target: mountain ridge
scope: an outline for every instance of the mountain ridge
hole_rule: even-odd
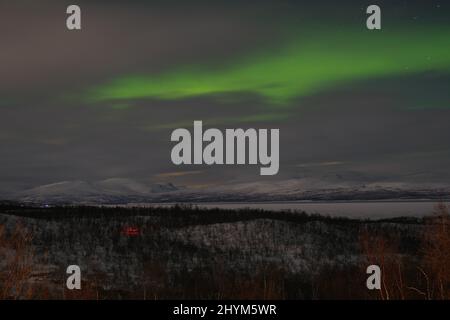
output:
[[[402,182],[377,182],[365,183],[348,181],[342,182],[338,181],[330,182],[310,178],[298,179],[291,179],[274,182],[267,181],[263,182],[239,183],[211,186],[206,189],[197,189],[181,186],[175,186],[172,182],[160,183],[144,183],[124,178],[112,178],[103,180],[91,182],[79,180],[58,182],[39,186],[17,193],[10,199],[28,203],[71,204],[114,204],[168,202],[179,203],[212,202],[233,202],[298,201],[342,201],[365,200],[381,200],[404,199],[408,200],[421,199],[450,199],[450,187],[443,184],[418,185]]]

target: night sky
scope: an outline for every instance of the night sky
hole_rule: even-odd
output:
[[[321,182],[324,186],[333,180],[424,186],[450,185],[450,5],[445,1],[376,1],[382,11],[382,30],[367,31],[365,9],[372,2],[360,1],[309,1],[78,1],[82,11],[82,31],[68,31],[65,25],[67,1],[4,1],[0,5],[0,192],[3,196],[42,185],[72,180],[95,181],[116,178],[130,179],[146,184],[167,182],[198,189],[247,183],[253,185],[294,179]],[[259,166],[174,166],[170,159],[170,133],[174,128],[185,127],[192,130],[193,120],[202,120],[205,127],[230,128],[280,128],[280,172],[272,177],[259,176]]]

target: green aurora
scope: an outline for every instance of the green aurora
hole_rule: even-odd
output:
[[[348,85],[357,81],[390,76],[398,76],[429,71],[446,72],[450,71],[450,30],[448,26],[434,26],[427,28],[396,28],[396,30],[384,29],[380,31],[361,30],[357,32],[337,29],[332,32],[318,31],[307,35],[292,37],[280,48],[259,51],[219,64],[207,64],[175,67],[162,73],[149,75],[126,75],[118,77],[110,82],[90,89],[87,95],[89,102],[109,101],[119,103],[127,100],[147,98],[163,100],[174,100],[205,96],[219,97],[229,94],[253,94],[261,97],[266,104],[273,107],[291,107],[293,99],[318,93],[337,86]]]

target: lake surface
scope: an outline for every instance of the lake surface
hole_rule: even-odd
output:
[[[304,211],[308,213],[317,213],[323,215],[336,216],[340,216],[352,218],[369,218],[373,219],[388,218],[403,216],[414,217],[420,217],[432,214],[434,207],[438,202],[436,201],[358,201],[356,202],[263,202],[233,203],[229,202],[223,203],[193,203],[193,205],[203,208],[216,208],[233,209],[252,208],[276,211],[287,210],[293,210]],[[174,204],[151,204],[151,206],[170,206]],[[450,208],[450,202],[445,202],[448,208]]]

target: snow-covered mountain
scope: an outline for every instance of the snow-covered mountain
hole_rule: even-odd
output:
[[[281,201],[342,201],[365,200],[395,200],[402,199],[407,200],[430,199],[450,199],[450,186],[446,185],[432,184],[415,184],[395,181],[362,183],[353,181],[333,181],[318,180],[310,178],[303,179],[292,179],[280,181],[270,181],[254,183],[244,183],[223,185],[214,187],[209,187],[207,191],[203,190],[192,190],[188,189],[181,191],[168,194],[164,194],[164,201],[173,202],[209,202],[232,201],[240,202]]]
[[[408,182],[386,181],[376,181],[362,182],[360,177],[353,176],[331,175],[319,179],[310,177],[290,179],[277,181],[263,181],[244,183],[231,183],[213,186],[201,189],[175,186],[171,183],[147,184],[130,179],[116,178],[92,182],[80,181],[66,181],[39,186],[16,194],[13,199],[25,202],[37,203],[66,204],[70,203],[79,204],[118,204],[164,202],[183,202],[187,203],[200,202],[245,201],[249,202],[270,201],[290,201],[305,200],[319,201],[356,200],[427,199],[450,199],[450,186],[441,184],[429,183],[416,184]]]
[[[17,193],[14,198],[23,202],[50,203],[114,203],[151,197],[155,193],[175,191],[179,189],[170,183],[164,184],[146,184],[129,179],[119,178],[112,178],[104,180],[92,182],[80,181],[64,181],[40,186]]]

